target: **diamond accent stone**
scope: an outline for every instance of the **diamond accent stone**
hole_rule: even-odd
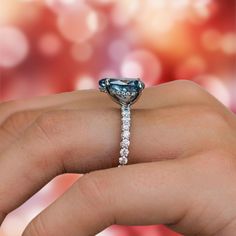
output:
[[[123,125],[122,128],[123,131],[129,131],[130,127],[129,125]]]
[[[120,144],[122,148],[128,148],[129,144],[130,146],[130,141],[127,139],[123,139]]]
[[[122,112],[129,112],[130,110],[128,106],[122,106],[121,108]]]
[[[126,165],[128,163],[128,159],[125,157],[120,157],[119,159],[119,163],[122,165]]]
[[[129,117],[122,117],[122,122],[128,122],[126,121],[130,122],[131,118]]]
[[[125,118],[129,118],[130,117],[130,113],[128,112],[122,112],[122,116]]]
[[[124,148],[120,150],[120,155],[123,156],[127,157],[129,153],[129,150],[126,148]]]
[[[125,126],[130,126],[130,120],[122,120],[122,124]]]
[[[123,131],[121,136],[123,137],[121,138],[126,138],[127,140],[130,136],[130,132],[125,130],[126,131]]]

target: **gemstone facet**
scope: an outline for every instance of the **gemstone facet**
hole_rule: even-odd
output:
[[[120,165],[126,165],[128,163],[128,159],[125,157],[120,157],[119,160]]]
[[[136,102],[145,86],[143,82],[139,79],[122,79],[106,78],[99,81],[99,88],[101,92],[105,92],[109,94],[115,102],[119,103],[120,104],[132,104]]]

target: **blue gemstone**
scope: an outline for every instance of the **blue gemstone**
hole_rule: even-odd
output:
[[[138,98],[145,86],[143,82],[139,79],[122,79],[106,78],[99,81],[99,87],[100,91],[109,93],[113,99],[114,100],[120,104],[133,104]]]

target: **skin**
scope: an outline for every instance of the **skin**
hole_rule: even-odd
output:
[[[236,189],[235,185],[236,173],[236,117],[230,111],[196,84],[186,81],[177,81],[145,89],[141,98],[132,108],[131,147],[130,145],[129,165],[121,168],[116,168],[119,155],[120,127],[120,113],[119,106],[110,100],[107,95],[95,90],[86,90],[23,101],[8,102],[0,105],[0,223],[12,211],[22,204],[53,178],[64,173],[81,173],[85,174],[65,193],[31,222],[25,230],[22,236],[75,236],[79,235],[86,236],[94,235],[113,224],[128,225],[145,225],[164,224],[176,231],[185,235],[218,236],[233,236],[236,229]]]

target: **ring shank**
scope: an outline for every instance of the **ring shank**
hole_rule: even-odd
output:
[[[122,166],[126,165],[128,162],[129,149],[130,141],[130,136],[131,118],[131,110],[130,105],[126,105],[122,104],[121,107],[121,135],[120,150],[119,167]]]

